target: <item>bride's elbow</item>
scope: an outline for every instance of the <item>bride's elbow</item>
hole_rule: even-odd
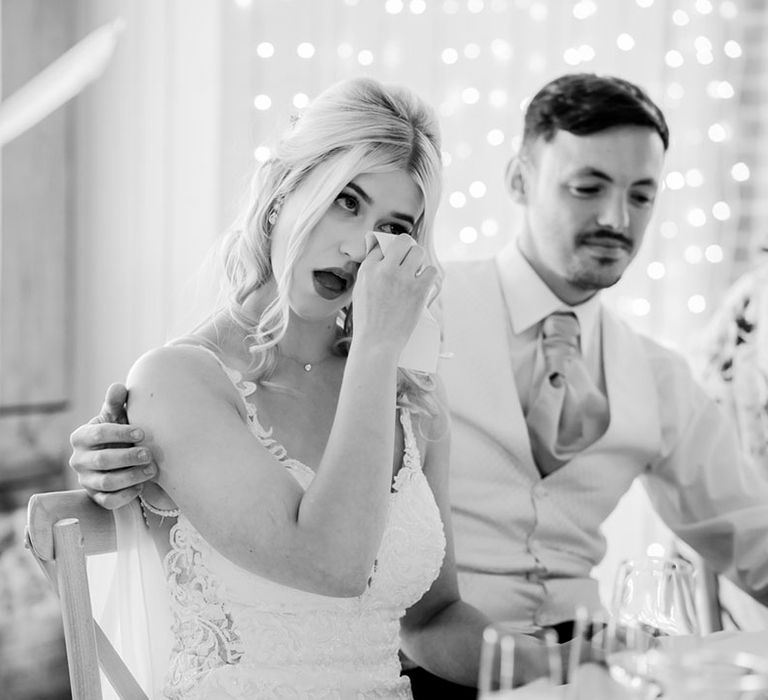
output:
[[[362,583],[355,581],[343,581],[345,582],[340,582],[334,587],[332,595],[333,597],[344,598],[357,598],[364,594],[368,586],[368,582]]]
[[[347,566],[342,569],[337,571],[327,579],[326,583],[328,592],[325,594],[333,597],[346,598],[355,598],[364,594],[368,587],[371,579],[370,572],[362,573],[362,570],[350,570]]]
[[[303,574],[309,581],[312,588],[323,595],[341,598],[352,598],[361,596],[367,589],[376,567],[376,556],[378,548],[357,542],[340,542],[338,538],[330,537],[321,537],[315,531],[310,543],[305,543],[302,556],[296,562],[302,561]]]
[[[335,563],[335,565],[323,567],[324,571],[320,572],[315,588],[323,595],[340,598],[355,598],[363,595],[369,586],[372,574],[372,566],[367,566],[363,564],[351,565],[349,561]]]

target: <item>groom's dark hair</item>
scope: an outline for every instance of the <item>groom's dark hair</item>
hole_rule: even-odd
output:
[[[669,130],[662,111],[639,86],[620,78],[587,73],[565,74],[549,82],[533,97],[526,110],[524,121],[523,149],[539,138],[550,141],[559,129],[579,136],[590,135],[613,127],[630,126],[644,126],[654,129],[661,137],[665,151],[669,145]]]

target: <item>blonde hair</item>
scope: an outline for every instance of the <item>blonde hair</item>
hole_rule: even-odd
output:
[[[440,135],[435,113],[426,103],[406,88],[384,85],[372,79],[360,78],[337,83],[320,94],[281,136],[267,161],[258,166],[252,179],[249,196],[241,214],[223,241],[224,279],[221,303],[232,319],[248,332],[247,341],[253,357],[252,379],[267,386],[277,363],[276,346],[286,332],[289,316],[288,289],[294,263],[302,253],[308,236],[344,187],[359,174],[401,170],[409,174],[423,195],[424,210],[411,235],[426,249],[427,262],[441,270],[434,247],[433,226],[441,190]],[[398,405],[407,405],[420,413],[434,415],[442,411],[432,395],[434,376],[399,369]],[[276,216],[285,198],[290,198],[296,212],[289,223],[278,220],[276,225],[289,225],[285,272],[275,280],[270,260],[271,234]],[[352,332],[351,305],[340,312],[337,352],[346,355]],[[242,307],[245,300],[262,289],[268,303],[258,318],[251,318]]]

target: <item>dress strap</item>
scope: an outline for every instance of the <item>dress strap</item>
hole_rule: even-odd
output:
[[[251,395],[256,389],[256,383],[243,380],[241,372],[227,366],[217,353],[205,345],[191,342],[184,342],[183,340],[169,343],[167,345],[178,347],[190,347],[201,351],[213,358],[217,363],[236,389],[240,397],[247,416],[253,421],[254,408],[251,403],[247,401],[247,397]]]
[[[399,417],[404,436],[404,448],[403,465],[415,471],[420,471],[422,467],[420,454],[414,432],[411,416],[411,412],[408,408],[401,407],[399,410]]]

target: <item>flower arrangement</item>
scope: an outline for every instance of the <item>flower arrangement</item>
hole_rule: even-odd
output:
[[[753,458],[765,464],[768,453],[768,263],[744,275],[731,287],[705,333],[700,378],[708,392],[719,402],[735,421],[743,447]]]

